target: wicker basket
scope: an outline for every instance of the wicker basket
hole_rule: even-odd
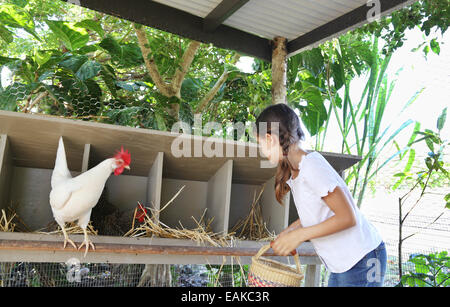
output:
[[[272,246],[268,245],[264,245],[256,255],[252,257],[252,263],[249,270],[248,277],[248,287],[299,287],[304,276],[301,271],[300,262],[298,254],[293,255],[296,265],[296,269],[282,263],[262,257],[261,256]]]

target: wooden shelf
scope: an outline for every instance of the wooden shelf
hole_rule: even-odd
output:
[[[96,263],[175,264],[222,264],[225,258],[226,264],[231,264],[231,257],[238,257],[241,264],[250,264],[252,256],[256,254],[263,245],[268,244],[267,242],[233,241],[233,247],[216,247],[208,245],[201,245],[190,240],[155,238],[139,238],[96,236],[91,237],[95,245],[95,251],[90,249],[85,259],[83,256],[84,248],[78,251],[69,245],[63,250],[63,236],[27,233],[8,233],[0,232],[0,262],[15,262],[19,261],[30,262],[65,262],[73,257],[83,262]],[[298,250],[301,264],[320,264],[320,260],[317,256],[311,244],[306,242]],[[263,255],[285,263],[293,263],[292,257],[277,257],[271,250]],[[79,246],[83,239],[83,235],[71,235],[70,237]]]

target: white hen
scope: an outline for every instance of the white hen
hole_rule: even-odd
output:
[[[97,203],[101,195],[107,180],[113,171],[116,176],[121,174],[125,168],[129,170],[129,165],[131,161],[130,154],[122,149],[113,157],[105,160],[93,168],[73,178],[68,168],[63,138],[60,136],[58,149],[54,168],[51,179],[50,203],[54,218],[61,228],[64,235],[64,249],[68,241],[76,248],[75,243],[69,239],[65,227],[65,222],[72,222],[77,220],[77,224],[83,229],[84,235],[84,240],[78,249],[86,244],[86,250],[84,255],[86,256],[90,245],[94,250],[95,248],[92,242],[88,237],[86,229],[89,222],[92,209]]]

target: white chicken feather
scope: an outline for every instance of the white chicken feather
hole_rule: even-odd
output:
[[[69,239],[65,229],[65,223],[76,221],[79,226],[83,229],[84,235],[84,240],[78,249],[86,245],[85,257],[90,246],[95,249],[94,245],[88,237],[86,229],[89,222],[92,209],[98,202],[107,180],[113,171],[115,175],[120,175],[125,168],[129,170],[129,165],[131,161],[130,154],[122,149],[114,157],[105,160],[93,168],[73,178],[68,168],[63,138],[60,136],[55,165],[51,179],[51,185],[52,189],[49,198],[51,207],[55,220],[62,229],[64,236],[64,249],[68,241],[76,248],[75,243]]]

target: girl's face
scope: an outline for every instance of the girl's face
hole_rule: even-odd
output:
[[[283,153],[281,145],[280,147],[279,139],[277,135],[266,134],[265,136],[257,136],[258,143],[259,143],[262,154],[269,160],[271,164],[277,165],[283,158]]]

